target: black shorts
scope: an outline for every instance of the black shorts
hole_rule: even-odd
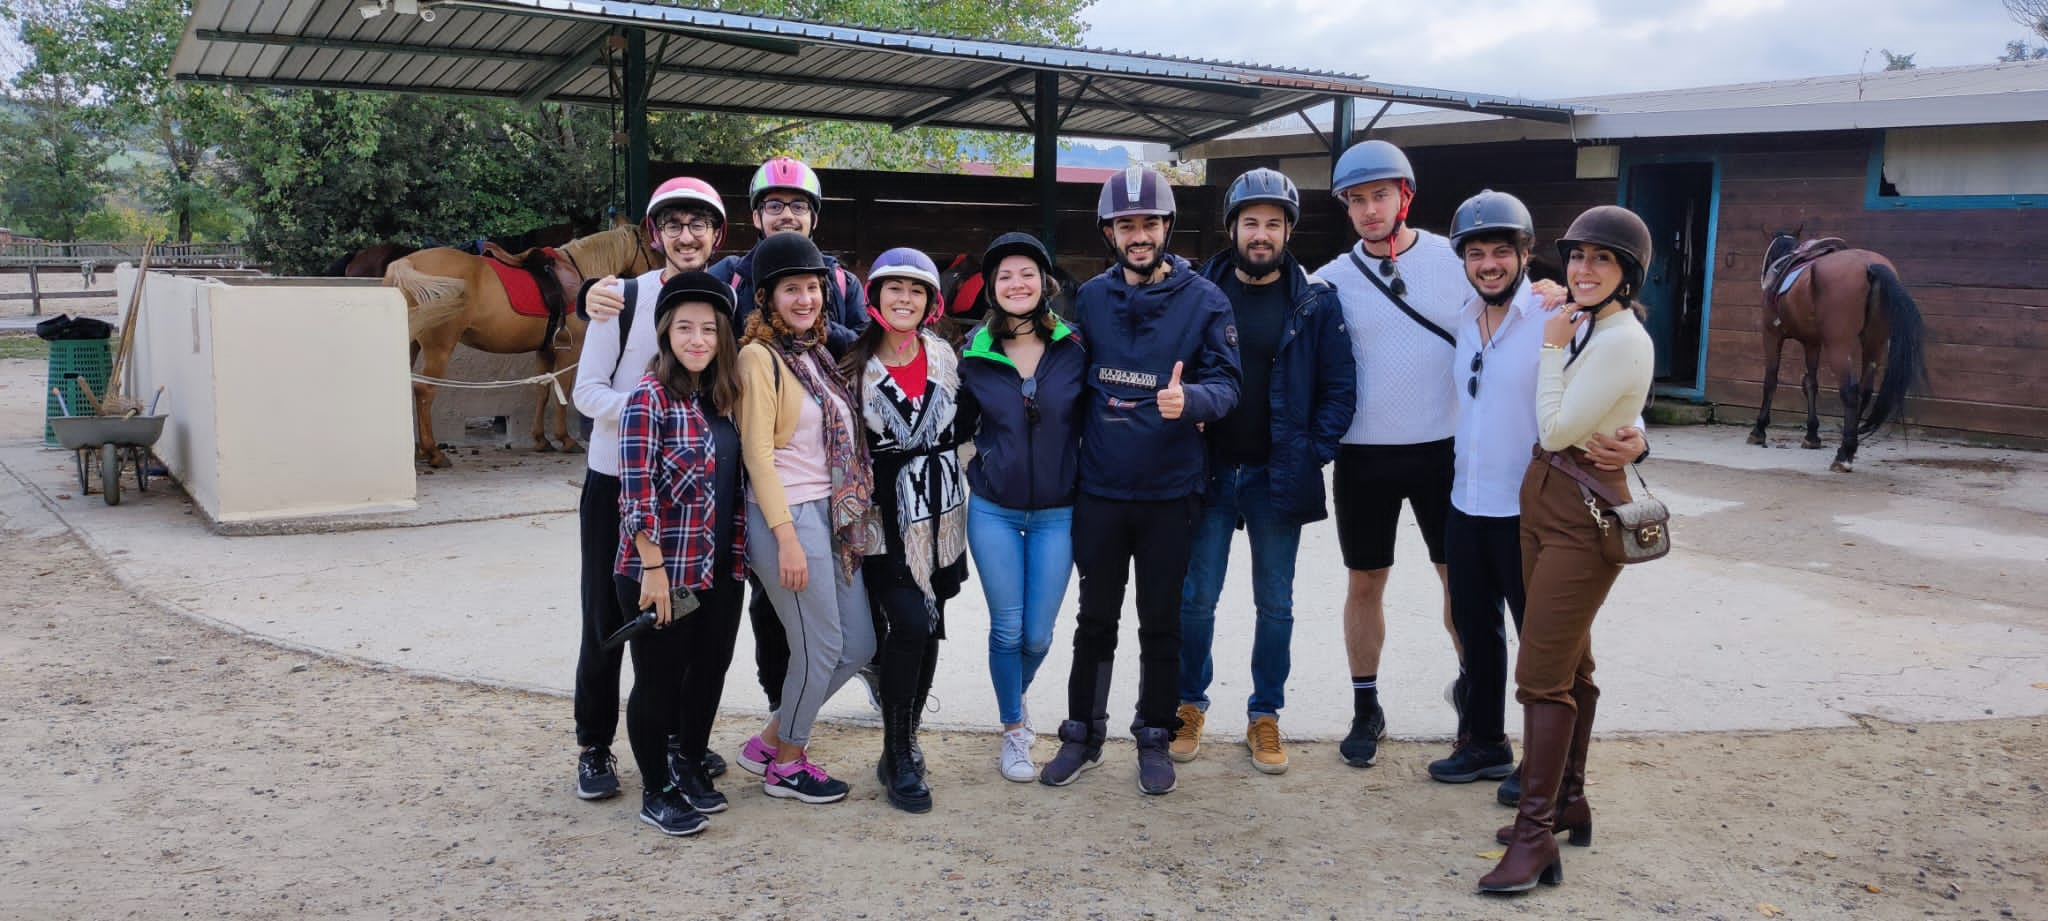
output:
[[[1357,572],[1390,568],[1393,563],[1398,521],[1404,499],[1410,504],[1433,563],[1445,563],[1444,537],[1453,484],[1455,455],[1452,438],[1433,442],[1405,445],[1340,445],[1333,472],[1333,496],[1340,549],[1346,568]]]

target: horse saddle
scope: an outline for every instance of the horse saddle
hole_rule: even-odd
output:
[[[483,256],[504,287],[509,304],[520,315],[551,320],[551,326],[561,321],[567,300],[580,286],[580,276],[551,248],[534,248],[513,255],[494,244],[485,242]],[[543,278],[554,288],[551,298],[542,292],[540,285]]]
[[[1837,236],[1805,240],[1791,252],[1773,262],[1764,277],[1763,288],[1774,295],[1782,295],[1796,282],[1799,274],[1806,266],[1824,256],[1847,247],[1846,242]]]

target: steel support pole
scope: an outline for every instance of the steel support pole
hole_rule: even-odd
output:
[[[628,139],[625,168],[626,210],[635,222],[641,221],[651,193],[648,170],[650,150],[648,134],[647,92],[648,70],[646,56],[646,32],[641,29],[628,29],[624,67],[623,104],[622,110]]]
[[[1041,238],[1049,253],[1057,254],[1056,236],[1059,212],[1057,174],[1059,111],[1059,73],[1041,70],[1036,76],[1035,107],[1035,136],[1033,168],[1040,208]]]
[[[1332,165],[1339,156],[1353,144],[1353,139],[1356,111],[1356,98],[1347,96],[1337,98],[1334,102],[1334,112],[1330,137]]]

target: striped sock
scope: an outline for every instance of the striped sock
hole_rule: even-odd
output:
[[[1373,711],[1378,705],[1375,675],[1353,676],[1354,708],[1356,714],[1363,715]]]

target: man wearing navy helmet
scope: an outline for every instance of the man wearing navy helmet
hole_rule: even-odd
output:
[[[1168,746],[1179,723],[1175,710],[1181,638],[1179,604],[1205,479],[1206,451],[1199,425],[1218,421],[1237,403],[1239,380],[1237,338],[1228,299],[1184,260],[1167,252],[1175,211],[1172,189],[1157,171],[1135,166],[1117,173],[1103,186],[1098,204],[1098,221],[1117,264],[1079,287],[1074,318],[1088,342],[1088,384],[1082,421],[1078,495],[1073,512],[1073,553],[1081,581],[1067,717],[1058,730],[1062,748],[1040,773],[1041,782],[1059,787],[1100,762],[1107,726],[1107,698],[1126,586],[1136,572],[1140,673],[1136,736],[1141,793],[1160,796],[1177,785]]]
[[[1386,630],[1383,604],[1403,502],[1411,508],[1441,582],[1444,578],[1443,536],[1452,483],[1455,412],[1453,328],[1469,290],[1461,263],[1444,237],[1409,226],[1406,219],[1416,191],[1415,173],[1406,156],[1391,143],[1371,139],[1342,153],[1333,172],[1332,188],[1360,239],[1349,251],[1316,271],[1338,289],[1358,369],[1358,401],[1334,465],[1333,494],[1340,549],[1349,574],[1344,613],[1345,638],[1354,692],[1354,718],[1339,754],[1357,768],[1373,765],[1387,726],[1376,689]],[[1447,600],[1443,612],[1446,631],[1450,630]]]
[[[1270,775],[1284,772],[1288,764],[1277,725],[1290,663],[1293,581],[1302,525],[1328,517],[1321,467],[1332,460],[1355,412],[1355,364],[1335,288],[1306,272],[1286,247],[1301,212],[1296,184],[1276,170],[1260,168],[1241,175],[1226,192],[1226,229],[1233,247],[1209,260],[1202,273],[1229,298],[1239,334],[1242,387],[1237,406],[1205,428],[1210,454],[1210,469],[1182,596],[1178,717],[1183,725],[1169,748],[1173,761],[1191,761],[1197,754],[1209,701],[1216,606],[1223,586],[1234,530],[1244,528],[1249,539],[1255,614],[1246,741],[1254,768]]]

